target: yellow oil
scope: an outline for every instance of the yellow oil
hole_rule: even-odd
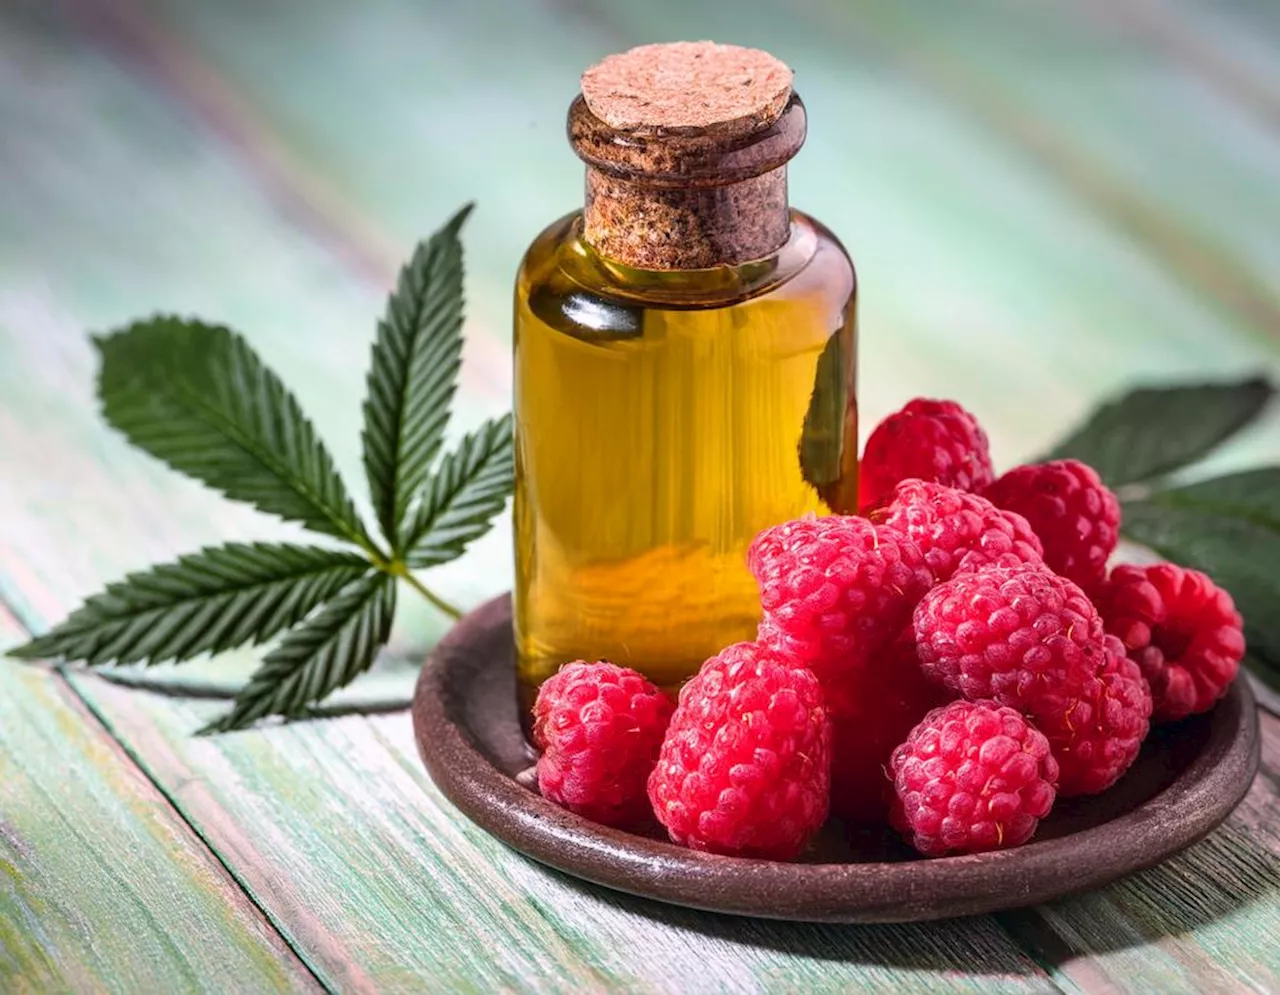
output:
[[[515,631],[518,673],[525,702],[561,664],[576,659],[605,659],[640,670],[662,685],[674,686],[731,641],[754,638],[759,618],[758,592],[744,562],[747,546],[760,529],[803,514],[852,509],[856,502],[855,275],[846,253],[832,235],[810,218],[793,211],[791,240],[775,258],[738,267],[676,272],[633,271],[601,258],[581,239],[579,214],[553,224],[530,246],[517,281],[515,322],[516,546]]]

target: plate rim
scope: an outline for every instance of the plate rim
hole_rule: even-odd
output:
[[[498,638],[510,624],[510,594],[486,602],[459,621],[430,655],[417,681],[412,708],[414,734],[424,766],[442,793],[474,822],[508,846],[548,866],[613,890],[703,911],[784,920],[822,922],[892,922],[921,921],[1018,908],[1098,887],[1160,862],[1204,837],[1230,814],[1248,792],[1260,761],[1259,719],[1247,680],[1237,680],[1210,715],[1210,732],[1203,749],[1171,783],[1144,804],[1108,822],[1063,836],[990,853],[910,861],[853,863],[788,863],[707,854],[596,824],[543,799],[495,767],[450,712],[450,681],[477,655],[469,649],[483,637]]]

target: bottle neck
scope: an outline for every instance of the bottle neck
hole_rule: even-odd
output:
[[[767,258],[787,244],[790,228],[785,165],[748,178],[714,185],[674,185],[649,183],[645,178],[623,178],[589,165],[586,171],[584,238],[599,254],[639,270],[687,270],[739,265]]]

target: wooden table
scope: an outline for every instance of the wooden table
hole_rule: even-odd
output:
[[[1280,371],[1280,14],[1275,0],[982,0],[944,5],[921,0],[695,3],[685,0],[295,1],[8,0],[0,6],[0,642],[8,646],[48,627],[109,578],[207,542],[295,534],[247,510],[230,506],[127,447],[95,414],[90,333],[158,308],[224,320],[242,329],[293,387],[354,480],[362,374],[382,296],[413,242],[468,197],[481,205],[468,230],[469,335],[458,429],[508,405],[510,280],[522,248],[542,225],[580,200],[581,173],[561,134],[577,71],[605,53],[661,37],[715,38],[768,47],[792,64],[811,113],[812,137],[793,169],[793,198],[842,233],[859,263],[863,286],[862,402],[869,422],[914,394],[957,396],[984,418],[1003,465],[1035,453],[1100,395],[1133,378]],[[0,665],[0,991],[249,992],[279,989],[481,991],[1280,991],[1280,721],[1265,714],[1263,773],[1227,825],[1177,859],[1103,890],[1021,912],[927,925],[843,928],[735,920],[659,906],[579,884],[509,853],[446,804],[419,766],[404,703],[414,673],[443,622],[410,601],[378,672],[336,699],[329,718],[201,740],[192,736],[254,664],[251,654],[137,674]],[[506,524],[466,558],[434,574],[438,587],[472,604],[510,583]],[[1215,461],[1237,467],[1280,457],[1280,411]]]

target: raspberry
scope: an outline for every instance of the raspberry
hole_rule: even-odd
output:
[[[1110,785],[1129,767],[1147,731],[1151,697],[1135,667],[1118,652],[1119,642],[1104,635],[1100,615],[1079,586],[1042,568],[1027,566],[1016,568],[988,568],[972,574],[961,574],[927,594],[915,612],[914,627],[922,669],[931,678],[972,700],[989,698],[1027,714],[1049,739],[1062,771],[1060,789],[1062,796],[1095,793]]]
[[[871,657],[885,648],[910,621],[912,609],[934,580],[916,543],[899,532],[851,515],[820,518],[807,517],[764,530],[754,540],[747,559],[760,588],[763,613],[759,639],[791,661],[809,666],[827,687],[865,666]]]
[[[840,697],[828,696],[828,710],[832,719],[832,813],[851,823],[882,823],[887,821],[891,784],[887,768],[893,749],[903,742],[910,730],[932,709],[946,702],[951,697],[923,676],[916,657],[914,639],[908,637],[899,640],[851,683]]]
[[[1063,688],[1078,686],[1103,664],[1101,617],[1079,586],[1040,567],[1029,565],[1014,568],[992,567],[973,573],[962,573],[926,594],[914,613],[914,628],[922,669],[932,679],[971,700],[990,698],[1034,716],[1040,713],[1040,697],[1054,698]]]
[[[937,581],[947,581],[959,570],[972,570],[989,565],[1012,566],[1043,561],[1040,541],[1022,516],[996,507],[985,498],[940,484],[911,479],[897,485],[892,503],[883,512],[883,524],[900,531],[916,541]]]
[[[917,398],[881,421],[868,438],[860,467],[859,506],[863,513],[883,506],[892,499],[895,486],[902,480],[916,478],[955,487],[962,490],[979,492],[994,480],[987,436],[973,416],[955,402]]]
[[[1105,660],[1102,667],[1082,684],[1063,693],[1051,709],[1047,699],[1041,699],[1038,710],[1032,717],[1047,737],[1060,768],[1059,794],[1063,797],[1098,794],[1114,784],[1132,764],[1148,731],[1152,705],[1150,691],[1136,664],[1125,656],[1122,644],[1114,636],[1106,636],[1103,642]]]
[[[1154,721],[1172,721],[1210,709],[1234,680],[1246,648],[1241,619],[1228,592],[1218,587],[1205,574],[1168,563],[1142,567],[1123,564],[1114,568],[1097,601],[1107,630],[1120,638],[1130,659],[1137,663],[1150,686],[1154,702]]]
[[[1119,502],[1092,468],[1076,460],[1061,460],[1018,467],[1002,475],[983,494],[997,506],[1024,516],[1043,544],[1045,562],[1054,572],[1072,580],[1091,593],[1104,581],[1107,560],[1117,545],[1120,520]]]
[[[758,643],[738,643],[709,659],[682,691],[647,790],[655,814],[675,842],[703,851],[784,860],[796,856],[825,820],[829,804],[830,726],[818,681],[807,669],[793,665]]]
[[[543,751],[535,769],[541,795],[581,815],[607,825],[626,826],[648,819],[646,780],[653,769],[674,705],[669,697],[636,671],[604,662],[590,663],[579,661],[567,665],[541,685],[534,707],[534,744]]]
[[[1058,769],[1047,739],[1014,709],[991,702],[958,701],[931,711],[892,754],[891,765],[895,796],[891,821],[921,854],[937,857],[953,853],[972,853],[1020,845],[1029,840],[1054,803]]]

